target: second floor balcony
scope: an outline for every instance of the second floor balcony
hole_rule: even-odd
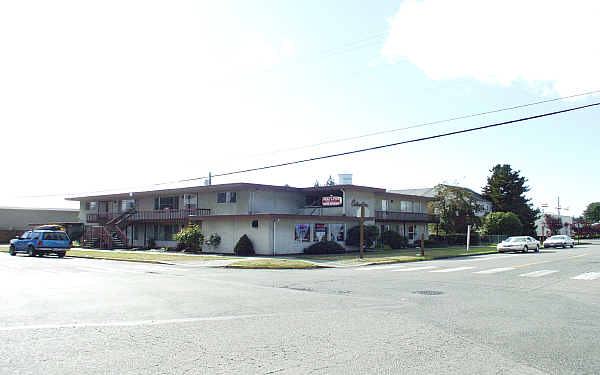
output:
[[[436,215],[428,213],[399,212],[397,211],[376,211],[376,220],[387,221],[415,222],[435,223],[439,223],[439,217]]]
[[[174,209],[152,210],[137,210],[125,220],[128,222],[139,222],[162,221],[187,221],[190,217],[203,216],[207,216],[211,215],[211,209],[197,208],[195,209]],[[87,223],[105,223],[123,214],[122,212],[109,212],[105,213],[95,213],[87,215]]]

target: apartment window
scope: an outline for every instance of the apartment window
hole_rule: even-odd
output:
[[[415,238],[415,236],[416,226],[412,225],[409,225],[407,229],[408,229],[408,239],[409,241],[413,241]]]
[[[382,210],[384,211],[388,211],[388,201],[386,200],[382,200],[381,202]]]
[[[159,197],[155,198],[155,202],[154,207],[155,210],[172,209],[179,209],[179,196],[170,196],[168,197]]]
[[[218,192],[217,195],[217,203],[236,203],[237,199],[237,195],[236,192]]]
[[[401,211],[404,212],[412,212],[412,202],[408,201],[401,201]]]
[[[197,207],[197,195],[191,194],[185,194],[184,197],[184,207],[187,209],[196,209]]]
[[[136,204],[136,201],[133,199],[129,199],[125,200],[121,200],[120,210],[124,212],[135,208]]]
[[[327,239],[328,229],[328,225],[324,223],[315,223],[314,226],[314,241],[320,241],[324,239],[326,240]]]
[[[330,239],[333,241],[345,241],[345,224],[329,224],[330,232]]]
[[[309,224],[295,224],[294,237],[295,241],[310,241],[310,233],[311,225]]]
[[[88,210],[96,210],[97,208],[97,202],[93,201],[90,201],[85,203],[85,209]]]

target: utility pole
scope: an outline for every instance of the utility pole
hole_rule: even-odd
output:
[[[368,204],[364,202],[356,203],[358,202],[352,202],[352,206],[359,207],[360,207],[360,242],[359,246],[360,252],[360,259],[364,259],[364,223],[365,207],[368,207]]]

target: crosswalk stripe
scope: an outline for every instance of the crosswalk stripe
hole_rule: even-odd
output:
[[[476,268],[474,267],[457,267],[455,268],[450,268],[446,269],[429,271],[429,272],[436,273],[444,273],[460,271]]]
[[[423,266],[421,267],[413,267],[409,268],[397,269],[392,270],[392,272],[403,272],[414,271],[432,269],[437,268],[437,266]]]
[[[492,269],[475,272],[473,273],[478,274],[490,274],[502,272],[516,269],[512,267],[504,267],[502,268],[494,268]]]
[[[571,279],[576,280],[594,280],[600,278],[600,272],[587,272],[571,278]]]
[[[539,277],[548,275],[553,273],[560,272],[557,270],[538,270],[540,271],[536,271],[519,275],[519,276],[524,277]]]
[[[403,268],[407,267],[404,265],[390,265],[386,266],[371,266],[367,267],[357,268],[357,270],[362,271],[366,271],[383,270],[396,269]]]

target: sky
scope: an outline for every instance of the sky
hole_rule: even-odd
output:
[[[0,169],[5,181],[0,188],[0,207],[78,207],[63,197],[97,192],[130,191],[203,184],[206,176],[393,143],[600,102],[600,95],[594,94],[425,126],[415,125],[600,90],[600,48],[598,44],[600,3],[595,1],[478,1],[474,0],[336,1],[102,1],[36,1],[0,2],[0,124],[4,153]],[[529,195],[536,208],[546,203],[552,213],[559,196],[564,214],[579,216],[588,204],[599,200],[598,153],[600,106],[563,114],[469,133],[285,167],[215,178],[212,183],[247,182],[305,187],[341,173],[352,173],[354,184],[393,189],[422,188],[441,183],[458,184],[480,192],[494,164],[509,164],[528,179]],[[200,178],[186,183],[174,183],[189,178]]]

